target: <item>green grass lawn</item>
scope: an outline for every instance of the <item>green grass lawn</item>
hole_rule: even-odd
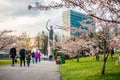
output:
[[[93,60],[92,57],[88,57],[80,58],[80,62],[78,62],[77,64],[76,59],[70,60],[66,60],[66,64],[62,64],[60,68],[60,71],[62,75],[62,80],[120,80],[120,64],[116,65],[115,64],[116,60],[118,59],[118,55],[115,55],[114,59],[110,59],[112,58],[110,56],[107,61],[105,75],[101,75],[102,61],[103,59],[101,55],[100,60],[101,61],[96,61],[95,58]]]
[[[6,65],[11,64],[11,60],[0,60],[0,65]]]
[[[3,65],[11,65],[12,61],[13,60],[0,60],[0,66]],[[19,59],[17,63],[15,63],[15,64],[19,63]]]

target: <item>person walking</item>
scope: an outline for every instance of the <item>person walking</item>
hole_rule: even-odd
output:
[[[37,49],[35,53],[34,52],[35,56],[35,62],[37,63],[39,56]]]
[[[41,59],[41,53],[38,49],[38,60],[40,63]]]
[[[24,67],[25,65],[25,49],[22,47],[19,52],[20,58],[20,67],[22,67],[22,60],[24,63]]]
[[[30,65],[31,55],[31,51],[30,50],[26,50],[26,56],[27,64],[28,68]]]
[[[32,62],[34,65],[35,59],[35,55],[34,51],[31,52],[32,58]]]
[[[16,49],[17,48],[13,47],[11,48],[9,53],[11,58],[12,58],[12,62],[11,66],[14,66],[15,62],[16,53]]]

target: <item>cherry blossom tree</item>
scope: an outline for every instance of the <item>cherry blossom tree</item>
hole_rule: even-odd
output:
[[[4,31],[0,31],[0,52],[1,50],[5,50],[9,51],[10,46],[15,43],[16,43],[16,41],[17,37],[13,35],[10,35],[11,32],[13,32],[13,30],[2,30]]]
[[[120,6],[120,1],[118,0],[62,0],[61,3],[57,3],[53,1],[46,5],[42,5],[41,3],[37,2],[34,3],[34,6],[30,5],[28,5],[28,9],[33,9],[37,10],[35,9],[42,10],[49,10],[53,8],[53,9],[64,8],[62,7],[73,8],[78,7],[85,12],[90,16],[91,16],[99,20],[105,21],[108,22],[117,23],[117,24],[119,23],[120,25],[120,9],[119,4]]]
[[[30,49],[32,49],[32,46],[30,44],[30,39],[29,35],[25,32],[21,32],[23,33],[19,36],[18,37],[17,41],[16,39],[17,43],[16,41],[16,47],[18,51],[21,47],[22,47]]]
[[[96,24],[97,29],[100,29],[93,35],[93,39],[92,37],[91,39],[88,33],[89,41],[91,41],[98,47],[96,51],[95,49],[95,52],[94,51],[94,48],[90,50],[92,50],[92,54],[94,52],[95,53],[99,53],[97,52],[99,51],[103,51],[104,58],[103,61],[102,69],[101,72],[103,76],[105,73],[105,67],[106,69],[105,65],[106,66],[107,59],[109,55],[111,48],[113,48],[120,49],[119,44],[118,44],[120,40],[119,37],[119,35],[115,35],[120,33],[118,33],[119,31],[119,27],[116,32],[116,28],[117,24],[112,22],[107,22],[99,20],[98,19],[99,23]],[[93,26],[89,25],[86,27],[90,28]],[[87,25],[82,23],[82,22],[80,23],[84,26],[85,26]]]
[[[87,51],[88,47],[87,41],[84,39],[83,40],[81,36],[74,37],[76,36],[72,36],[68,38],[67,37],[63,37],[63,41],[61,42],[54,42],[55,45],[53,45],[57,48],[59,48],[59,51],[64,53],[68,55],[69,55],[70,58],[75,57],[77,57],[77,62],[79,62],[79,57],[80,53],[83,53],[83,51]],[[83,31],[77,28],[73,27],[66,27],[68,28],[60,27],[65,30],[70,30],[71,28],[71,31],[84,32],[86,31]]]
[[[116,23],[104,22],[102,20],[100,24],[97,24],[97,27],[99,27],[99,31],[94,34],[92,38],[90,35],[92,31],[92,25],[88,25],[84,24],[81,22],[81,24],[90,29],[87,31],[80,30],[76,28],[70,27],[72,30],[72,31],[83,32],[87,34],[85,34],[86,38],[87,39],[83,39],[79,37],[77,37],[76,36],[75,41],[73,41],[70,39],[66,41],[66,42],[61,45],[61,49],[67,51],[66,53],[70,53],[76,55],[80,53],[80,51],[86,51],[86,49],[90,49],[90,53],[97,54],[99,50],[100,51],[103,51],[104,57],[103,62],[102,69],[101,73],[104,74],[105,74],[105,68],[107,59],[109,54],[108,50],[112,49],[111,48],[111,46],[115,48],[118,48],[119,46],[118,42],[120,42],[120,40],[117,34],[115,37],[116,32],[115,34],[114,30],[116,25]],[[87,45],[89,44],[92,43],[92,45],[91,46]],[[94,44],[97,48],[93,48]],[[64,28],[66,29],[64,30],[70,30],[68,29]],[[114,47],[113,45],[114,42]]]
[[[117,24],[116,27],[113,28],[113,33],[114,33],[110,42],[110,47],[114,47],[116,49],[114,50],[119,50],[120,48],[120,28]]]
[[[120,39],[119,39],[118,35],[117,35],[112,31],[117,30],[116,25],[120,24],[120,0],[62,0],[62,2],[60,3],[51,2],[51,3],[47,5],[43,5],[37,2],[36,2],[34,7],[30,5],[27,7],[30,9],[35,9],[46,10],[50,10],[51,8],[56,9],[64,7],[71,8],[79,7],[81,11],[82,9],[88,16],[92,16],[95,20],[95,24],[97,24],[97,28],[98,27],[100,28],[98,32],[94,34],[95,33],[89,32],[92,33],[88,35],[85,31],[83,31],[90,42],[92,42],[97,45],[103,50],[104,58],[101,72],[103,76],[105,73],[105,69],[106,63],[109,53],[106,51],[112,47],[110,46],[114,44],[114,47],[119,48],[119,45],[116,43],[118,43]],[[72,50],[69,46],[69,50],[70,48],[72,53],[77,53],[73,51]],[[76,29],[73,30],[81,31],[82,30]],[[70,42],[71,44],[75,44],[76,43],[71,43],[71,40]],[[74,49],[76,48],[71,45]],[[78,52],[79,50],[78,48],[78,50],[76,49]],[[88,27],[87,24],[86,26]],[[70,45],[69,43],[68,45]],[[64,47],[63,45],[62,47]],[[76,42],[77,44],[77,41]]]

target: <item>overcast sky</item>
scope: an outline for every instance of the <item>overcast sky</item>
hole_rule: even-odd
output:
[[[0,0],[0,30],[8,29],[17,30],[12,34],[18,34],[16,35],[23,33],[21,32],[26,32],[31,36],[36,36],[38,32],[44,31],[43,30],[47,32],[46,27],[45,29],[46,22],[50,19],[52,20],[50,21],[48,26],[51,25],[62,25],[62,12],[67,10],[69,9],[64,8],[58,9],[54,9],[56,10],[52,9],[47,11],[33,10],[28,10],[28,5],[31,4],[35,3],[36,1],[41,3],[44,4],[48,4],[52,1],[60,2],[61,0]]]
[[[61,25],[61,16],[63,11],[67,10],[68,9],[63,9],[51,10],[47,11],[33,10],[28,10],[27,6],[30,4],[31,4],[36,1],[38,1],[44,3],[50,3],[47,1],[52,1],[50,0],[43,0],[45,1],[41,0],[1,0],[0,3],[0,30],[9,29],[16,30],[14,34],[21,34],[21,33],[26,31],[31,36],[36,36],[38,32],[41,32],[42,30],[46,30],[45,25],[47,21],[47,20],[51,19],[51,22],[50,20],[49,25]],[[61,0],[55,0],[59,2]]]

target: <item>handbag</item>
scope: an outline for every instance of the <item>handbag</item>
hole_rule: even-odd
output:
[[[18,61],[16,56],[15,58],[15,62],[17,62]]]

